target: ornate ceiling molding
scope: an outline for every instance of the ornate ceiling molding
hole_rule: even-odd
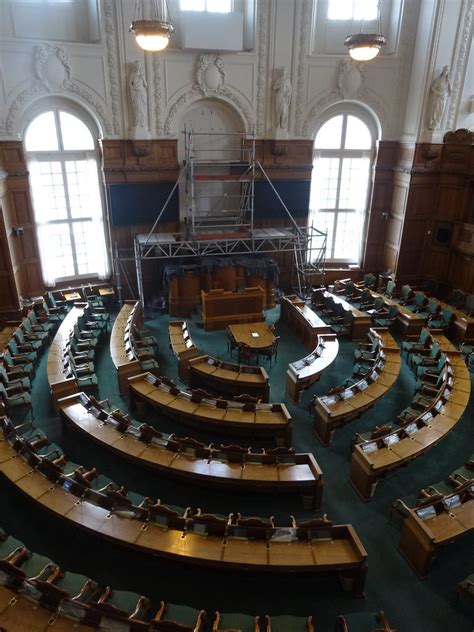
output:
[[[115,2],[112,0],[104,0],[104,21],[106,38],[107,62],[109,74],[108,78],[110,94],[110,106],[112,111],[113,129],[114,135],[121,135],[120,96],[119,65],[119,54],[117,42],[115,23]]]
[[[256,131],[257,135],[263,137],[265,134],[265,108],[267,84],[268,41],[268,36],[270,20],[271,4],[268,0],[261,0],[258,4],[258,47],[257,78],[257,94],[256,115],[257,127]]]
[[[456,49],[453,56],[454,64],[454,73],[452,73],[452,89],[451,96],[446,124],[446,129],[453,129],[455,126],[461,100],[471,44],[474,12],[474,2],[465,0],[460,23],[462,31],[457,40]]]

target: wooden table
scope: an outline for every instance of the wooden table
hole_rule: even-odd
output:
[[[275,339],[275,336],[265,322],[253,322],[255,323],[237,324],[229,325],[229,329],[237,344],[245,344],[252,348],[256,352],[261,349],[271,346]]]
[[[246,454],[240,461],[231,453],[203,448],[196,450],[188,446],[185,451],[177,449],[176,442],[165,436],[147,443],[133,433],[116,429],[113,424],[98,418],[101,414],[105,417],[109,413],[102,408],[95,410],[86,407],[82,401],[84,394],[78,394],[63,399],[59,402],[61,419],[70,427],[91,439],[103,447],[136,464],[168,476],[211,488],[224,488],[230,491],[294,493],[300,494],[306,508],[316,510],[320,508],[323,489],[322,472],[312,453],[299,453],[282,457],[267,455],[263,457],[261,452]]]
[[[286,376],[286,393],[294,403],[298,403],[304,390],[309,388],[313,383],[317,381],[322,373],[333,363],[337,356],[339,349],[339,345],[336,334],[319,334],[317,344],[312,353],[305,357],[289,364]]]

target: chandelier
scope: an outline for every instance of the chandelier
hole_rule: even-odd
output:
[[[157,52],[165,49],[168,45],[171,34],[174,32],[174,28],[167,18],[169,14],[167,7],[166,0],[150,0],[150,9],[148,17],[145,17],[145,13],[143,5],[144,0],[136,0],[134,19],[130,26],[130,32],[134,33],[138,45],[144,50],[152,52]]]
[[[378,33],[365,33],[361,32],[353,35],[349,35],[345,38],[344,45],[348,48],[351,58],[357,61],[369,61],[373,59],[379,54],[381,47],[386,44],[386,39],[381,33],[380,0],[377,3],[377,11]],[[361,30],[363,29],[364,21],[362,21]]]

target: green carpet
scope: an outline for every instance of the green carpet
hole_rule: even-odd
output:
[[[348,483],[351,439],[355,431],[364,432],[377,424],[389,422],[411,401],[415,381],[404,360],[396,384],[383,399],[360,419],[337,431],[330,447],[323,448],[313,433],[307,405],[314,394],[322,394],[351,375],[354,344],[342,339],[337,360],[305,395],[299,407],[285,399],[285,376],[288,363],[305,355],[307,351],[286,326],[278,322],[279,307],[267,312],[267,322],[276,322],[280,341],[277,364],[270,368],[270,401],[285,401],[293,418],[293,444],[296,450],[313,452],[323,471],[324,481],[323,510],[333,521],[352,524],[367,550],[369,570],[364,601],[343,592],[335,579],[299,576],[252,576],[180,565],[134,552],[89,536],[52,519],[2,479],[0,491],[8,509],[0,520],[1,526],[36,552],[51,557],[64,569],[85,574],[117,589],[134,591],[149,596],[157,606],[161,600],[206,609],[210,615],[215,610],[253,614],[276,614],[313,615],[317,632],[331,632],[337,614],[383,609],[392,625],[402,632],[473,631],[472,612],[463,604],[451,607],[455,585],[473,571],[473,536],[467,537],[446,547],[435,560],[430,578],[422,583],[417,579],[397,549],[400,533],[399,523],[388,523],[388,510],[393,500],[447,477],[450,472],[465,462],[474,450],[473,395],[462,419],[451,434],[423,457],[380,483],[372,501],[364,505]],[[51,408],[46,375],[46,358],[44,354],[33,383],[35,423],[44,429],[50,439],[60,445],[70,460],[92,467],[128,489],[175,505],[200,507],[209,512],[227,513],[239,511],[245,515],[275,516],[277,523],[287,525],[290,513],[302,520],[315,515],[304,510],[298,497],[283,495],[252,495],[210,490],[165,478],[127,463],[74,432],[66,433]],[[106,340],[97,352],[96,364],[101,398],[108,398],[113,405],[126,409],[129,403],[120,398],[115,372]],[[167,337],[169,316],[163,315],[145,323],[159,341],[158,361],[163,374],[177,380],[177,361],[169,349]],[[191,335],[197,347],[205,353],[228,359],[225,331],[205,332],[194,322],[190,324]],[[220,437],[161,418],[150,412],[139,417],[166,432],[192,436],[205,441],[220,441]],[[263,441],[251,444],[256,448],[269,444]]]

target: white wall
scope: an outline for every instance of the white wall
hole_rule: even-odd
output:
[[[26,112],[33,101],[57,93],[79,102],[94,116],[105,138],[131,138],[131,115],[127,84],[131,63],[136,60],[142,61],[146,77],[148,101],[147,134],[153,138],[177,135],[179,123],[185,111],[201,98],[221,99],[235,110],[249,131],[256,127],[258,136],[270,137],[275,133],[272,84],[277,71],[284,66],[288,67],[293,89],[290,111],[289,138],[311,137],[317,120],[328,107],[345,99],[364,103],[380,120],[383,139],[414,138],[419,137],[425,104],[420,89],[425,90],[432,71],[447,57],[449,65],[459,63],[464,66],[458,74],[457,105],[446,113],[446,121],[457,128],[458,120],[465,125],[473,121],[468,109],[473,90],[466,80],[469,56],[459,38],[465,39],[469,0],[438,0],[442,8],[435,17],[440,23],[433,29],[433,0],[382,0],[382,16],[389,42],[385,50],[376,60],[360,66],[347,64],[348,55],[335,36],[323,43],[317,36],[325,26],[324,0],[259,0],[254,48],[248,52],[222,53],[207,59],[204,84],[198,82],[197,61],[204,51],[182,51],[178,41],[166,53],[145,55],[136,45],[128,27],[133,18],[134,3],[129,0],[100,0],[99,42],[83,43],[96,37],[93,27],[85,35],[79,27],[68,35],[72,23],[58,18],[54,25],[61,37],[72,41],[41,39],[42,27],[38,26],[38,40],[31,36],[31,21],[26,14],[22,19],[29,25],[23,34],[12,22],[12,11],[20,0],[1,0],[0,5],[0,139],[20,139]],[[418,28],[419,46],[415,47],[420,6],[424,24]],[[339,32],[349,34],[351,22],[338,26]],[[171,14],[176,19],[176,0]],[[22,2],[22,11],[27,11],[28,3]]]

